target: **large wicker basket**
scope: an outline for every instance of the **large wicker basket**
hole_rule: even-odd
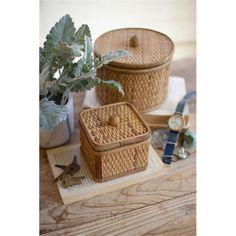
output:
[[[79,124],[80,124],[81,152],[90,170],[94,180],[101,182],[132,173],[143,170],[147,167],[148,161],[148,153],[151,130],[143,121],[135,108],[130,104],[124,102],[115,104],[103,106],[99,108],[85,110],[80,113]]]
[[[100,86],[96,87],[96,94],[98,99],[101,104],[107,104],[124,101],[131,103],[140,111],[144,112],[154,109],[160,105],[167,95],[167,89],[171,62],[174,50],[174,45],[172,41],[168,36],[153,30],[138,28],[124,28],[126,29],[121,29],[110,31],[100,36],[95,42],[94,52],[96,57],[100,57],[109,51],[119,49],[123,49],[129,51],[129,56],[116,60],[104,66],[97,71],[97,75],[104,80],[115,80],[120,82],[124,86],[125,95],[123,96],[112,88]]]

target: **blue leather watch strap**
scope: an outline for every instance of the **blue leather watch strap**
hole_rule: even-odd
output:
[[[183,114],[184,108],[186,103],[195,95],[196,95],[196,92],[194,91],[189,91],[178,104],[176,109],[176,113],[178,113]]]
[[[174,131],[172,129],[169,133],[167,141],[167,143],[176,143],[177,141],[178,135],[178,131]]]
[[[178,138],[179,134],[179,132],[177,131],[170,130],[167,141],[162,159],[163,162],[167,164],[171,164],[172,159],[174,150],[177,143]],[[192,96],[196,95],[196,92],[194,91],[189,91],[178,104],[176,109],[175,113],[178,113],[182,115],[184,110],[185,104],[190,100]]]
[[[171,164],[171,159],[172,161],[173,154],[177,141],[179,133],[180,132],[176,131],[170,130],[167,141],[164,152],[162,159],[163,162],[167,164]]]

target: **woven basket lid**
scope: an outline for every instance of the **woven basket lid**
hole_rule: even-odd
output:
[[[167,36],[159,32],[153,30],[141,28],[124,28],[110,31],[103,34],[95,40],[94,52],[97,57],[101,57],[101,55],[105,54],[110,51],[120,49],[126,50],[130,53],[127,57],[121,58],[108,64],[118,67],[125,68],[138,68],[142,69],[146,68],[150,68],[161,65],[171,59],[174,51],[174,45],[171,39]]]
[[[103,106],[98,108],[94,108],[85,110],[80,113],[80,123],[91,145],[94,149],[98,151],[107,150],[146,140],[151,136],[151,130],[145,123],[140,116],[135,108],[131,104],[124,102],[121,103],[119,103]]]

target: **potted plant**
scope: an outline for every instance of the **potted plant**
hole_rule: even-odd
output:
[[[99,85],[109,86],[123,93],[123,87],[117,82],[112,80],[108,81],[102,80],[96,76],[96,70],[104,64],[106,64],[113,60],[126,56],[128,53],[122,50],[118,50],[110,52],[99,59],[94,57],[90,31],[88,25],[82,25],[77,31],[72,20],[72,19],[69,15],[65,15],[52,27],[49,33],[46,37],[43,48],[40,48],[40,135],[40,146],[46,148],[62,145],[68,141],[74,128],[73,98],[71,92],[85,91],[90,89],[95,86],[101,86]]]

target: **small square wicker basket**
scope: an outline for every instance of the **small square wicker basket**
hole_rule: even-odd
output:
[[[81,152],[88,166],[95,181],[101,182],[116,178],[121,176],[126,175],[143,170],[147,167],[148,161],[148,153],[151,131],[142,119],[135,108],[130,104],[125,102],[103,106],[99,108],[85,110],[80,113],[79,124],[80,124]]]

